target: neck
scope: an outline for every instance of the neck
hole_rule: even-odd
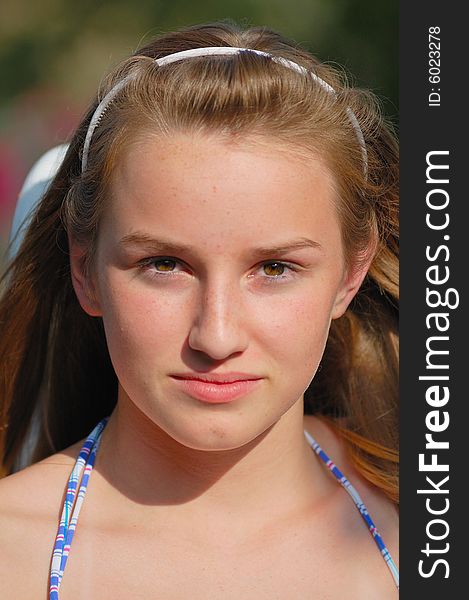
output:
[[[238,523],[259,522],[260,515],[268,521],[307,510],[328,496],[332,489],[330,479],[314,456],[304,436],[303,398],[299,399],[277,422],[256,438],[242,447],[223,451],[200,451],[181,445],[141,412],[130,400],[120,397],[117,405],[104,432],[96,466],[108,488],[107,493],[115,495],[116,490],[133,516],[144,509],[146,522],[150,515],[164,514],[165,518],[187,518],[189,523],[203,524],[208,518],[211,524],[226,521],[227,514]]]

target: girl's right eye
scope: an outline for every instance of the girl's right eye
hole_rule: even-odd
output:
[[[163,267],[163,271],[161,271],[157,269],[158,272],[172,272],[171,266],[176,264],[178,261],[171,259],[167,258],[169,259],[162,259],[154,260],[150,263],[153,265],[157,265],[159,264]]]
[[[171,275],[178,272],[174,270],[176,264],[183,264],[176,259],[169,257],[164,257],[160,258],[152,258],[144,259],[138,263],[138,267],[153,277],[158,277]]]

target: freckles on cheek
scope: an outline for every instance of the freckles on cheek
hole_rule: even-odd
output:
[[[166,346],[170,338],[175,335],[177,329],[175,320],[177,313],[174,306],[169,303],[164,297],[156,298],[154,291],[150,293],[140,289],[138,293],[124,286],[116,286],[110,289],[103,312],[103,318],[109,345],[113,347],[114,353],[125,354],[130,361],[133,356],[140,355],[147,349]]]
[[[322,357],[329,330],[329,307],[320,302],[313,302],[310,297],[291,302],[282,324],[277,328],[277,335],[287,356],[287,361],[299,368],[303,367],[308,371],[315,371]]]

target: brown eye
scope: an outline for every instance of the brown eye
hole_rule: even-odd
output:
[[[161,260],[156,260],[152,263],[154,264],[156,269],[161,272],[169,272],[173,270],[176,263],[176,261],[171,259],[159,259]],[[159,266],[163,265],[163,269],[158,268],[158,265]]]
[[[285,270],[285,265],[282,263],[278,262],[274,262],[272,263],[268,263],[264,265],[264,269],[266,274],[273,277],[283,275]]]

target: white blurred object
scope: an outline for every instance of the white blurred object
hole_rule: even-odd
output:
[[[59,168],[63,160],[68,149],[68,144],[63,144],[49,150],[37,160],[27,175],[19,195],[13,218],[9,241],[11,245],[9,249],[9,258],[12,259],[16,254],[23,238],[26,229],[32,212],[44,194]]]
[[[39,158],[28,173],[18,197],[9,238],[10,245],[8,259],[12,260],[17,253],[22,241],[32,213],[44,194],[59,168],[64,158],[68,148],[68,144],[64,144],[51,149]],[[37,442],[40,426],[40,410],[36,407],[30,426],[21,450],[13,466],[13,472],[17,471],[30,464],[33,451]]]

